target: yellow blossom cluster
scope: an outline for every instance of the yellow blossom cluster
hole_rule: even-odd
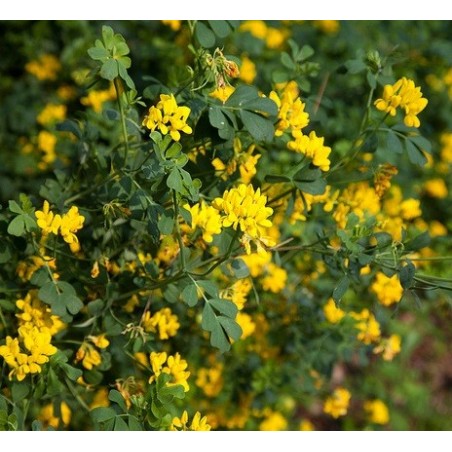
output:
[[[160,99],[156,106],[151,106],[142,123],[142,125],[153,131],[157,129],[164,135],[170,134],[171,138],[175,141],[179,141],[181,137],[181,131],[187,134],[192,134],[192,129],[186,122],[191,111],[189,107],[185,106],[178,106],[175,98],[173,94],[169,95],[161,94]]]
[[[277,49],[282,47],[286,40],[288,36],[288,31],[285,29],[270,27],[262,20],[249,20],[243,22],[240,26],[239,30],[243,32],[248,32],[258,39],[264,40],[268,48],[273,49]]]
[[[150,361],[152,369],[154,375],[149,378],[149,383],[151,383],[162,373],[170,374],[173,379],[166,384],[169,386],[178,385],[182,385],[186,393],[189,390],[188,379],[190,375],[190,371],[186,371],[188,364],[186,360],[182,359],[179,353],[168,356],[166,352],[151,352],[150,357]]]
[[[45,266],[50,270],[52,270],[52,276],[54,280],[59,280],[59,275],[56,271],[56,259],[49,256],[45,256],[43,252],[42,256],[30,256],[26,259],[18,263],[16,270],[17,275],[24,281],[29,281],[35,272],[39,269]]]
[[[35,76],[37,79],[42,81],[47,80],[55,80],[59,71],[61,70],[61,64],[57,58],[53,55],[49,54],[42,54],[38,59],[28,62],[25,66],[26,71]]]
[[[51,427],[54,429],[58,429],[59,427],[68,426],[70,422],[72,417],[72,413],[70,407],[64,401],[59,404],[59,416],[56,415],[54,408],[54,402],[50,403],[43,406],[40,411],[38,416],[38,420],[42,422],[44,427]]]
[[[378,342],[380,340],[381,334],[380,325],[373,314],[367,309],[364,309],[360,312],[351,312],[351,317],[356,320],[355,327],[359,332],[357,336],[358,340],[362,342],[367,345]]]
[[[58,121],[63,121],[66,117],[67,108],[66,105],[60,104],[55,104],[49,103],[51,104],[47,104],[37,117],[37,122],[43,126],[50,125]]]
[[[43,370],[41,366],[49,361],[49,357],[57,352],[57,348],[51,344],[52,336],[56,334],[65,327],[64,323],[56,316],[51,314],[50,308],[42,303],[38,298],[36,290],[30,290],[23,299],[17,300],[16,305],[20,312],[17,316],[19,320],[18,337],[7,336],[5,345],[0,346],[0,354],[11,369],[9,376],[10,381],[15,377],[20,381],[24,380],[28,374],[40,373]]]
[[[75,362],[82,362],[83,367],[89,370],[93,369],[92,368],[100,365],[102,361],[102,357],[100,353],[97,349],[106,349],[110,343],[104,334],[96,336],[88,336],[86,340],[82,344],[76,353]]]
[[[80,99],[81,104],[85,106],[90,107],[94,110],[94,112],[98,113],[102,112],[103,106],[105,102],[114,100],[117,98],[117,94],[113,84],[111,84],[109,88],[104,90],[92,90],[85,96]]]
[[[384,425],[388,423],[390,419],[389,412],[387,405],[382,401],[378,399],[373,400],[369,400],[364,403],[364,409],[367,413],[368,417],[370,421],[376,424]]]
[[[331,416],[336,419],[347,414],[347,412],[351,397],[351,393],[346,389],[342,387],[339,387],[334,390],[333,394],[326,399],[323,406],[323,411]]]
[[[401,337],[396,334],[392,334],[389,338],[383,339],[378,346],[374,348],[373,352],[376,354],[382,354],[383,360],[387,361],[391,361],[396,355],[400,353],[401,349]]]
[[[240,184],[237,188],[233,188],[226,190],[221,198],[215,198],[212,205],[222,213],[222,227],[228,227],[232,226],[235,231],[238,227],[243,232],[242,243],[246,250],[247,254],[251,254],[250,240],[256,244],[258,251],[263,249],[263,245],[270,245],[271,241],[265,236],[267,228],[272,227],[272,222],[267,218],[273,214],[273,209],[266,206],[267,197],[260,192],[260,188],[254,190],[253,185]]]
[[[397,275],[395,274],[390,277],[386,276],[383,272],[378,272],[375,277],[374,281],[370,287],[370,289],[377,297],[380,303],[385,306],[391,306],[391,305],[399,302],[402,297],[403,293],[403,288],[401,285]]]
[[[151,316],[150,312],[146,311],[142,319],[142,326],[146,332],[158,333],[161,340],[166,340],[176,335],[179,328],[180,324],[176,315],[172,313],[171,308],[162,308]]]
[[[194,230],[198,227],[202,232],[202,238],[207,243],[211,243],[213,240],[213,235],[220,234],[222,225],[221,215],[219,214],[218,210],[202,201],[190,207],[189,205],[184,205],[185,209],[189,211],[191,215],[191,229]]]
[[[80,250],[80,246],[79,241],[75,233],[83,227],[85,217],[80,214],[76,206],[72,206],[69,211],[61,216],[58,214],[54,214],[50,209],[49,202],[45,200],[41,211],[36,211],[35,213],[38,225],[41,229],[44,236],[51,234],[57,235],[60,234],[66,243],[68,243],[72,252],[75,253]]]
[[[195,414],[190,425],[187,424],[189,420],[187,411],[185,409],[181,417],[173,417],[171,425],[169,429],[171,431],[210,431],[211,427],[207,422],[208,422],[207,416],[201,417],[201,412],[197,411]]]
[[[407,127],[420,127],[420,121],[417,116],[427,107],[428,100],[422,97],[422,93],[420,87],[416,87],[414,81],[405,77],[401,77],[394,85],[385,85],[383,92],[383,97],[376,100],[374,104],[378,110],[383,111],[391,116],[395,116],[399,107],[404,111],[405,115],[404,122]]]
[[[268,409],[264,409],[264,413],[265,419],[260,423],[259,428],[260,431],[281,431],[286,430],[288,425],[287,421],[281,413],[277,411],[273,411]]]
[[[200,388],[201,388],[205,395],[212,398],[217,396],[221,391],[223,387],[224,383],[222,374],[223,370],[223,364],[217,362],[213,367],[207,368],[200,368],[197,373],[197,378],[195,384]]]

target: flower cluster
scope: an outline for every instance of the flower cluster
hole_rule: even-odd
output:
[[[179,353],[168,356],[166,352],[151,352],[150,357],[150,361],[152,369],[154,375],[149,378],[149,383],[151,383],[162,373],[171,375],[172,379],[167,384],[168,386],[177,385],[182,385],[185,392],[189,391],[188,379],[190,375],[190,371],[186,371],[188,364],[186,360],[182,359]]]
[[[208,420],[206,416],[202,417],[200,412],[198,410],[195,414],[190,425],[188,425],[188,414],[185,409],[181,417],[174,417],[171,424],[170,429],[172,431],[210,431],[211,427],[208,423],[207,424]]]
[[[54,214],[50,209],[49,202],[45,200],[41,211],[36,211],[35,213],[38,225],[41,229],[44,236],[51,234],[57,235],[60,234],[66,243],[68,243],[72,252],[75,253],[80,250],[80,246],[79,241],[75,233],[82,228],[85,220],[85,217],[80,214],[76,206],[72,206],[69,211],[61,216],[58,214]]]
[[[90,370],[94,367],[98,366],[102,363],[102,358],[101,353],[96,349],[105,349],[109,346],[110,342],[106,339],[105,334],[102,334],[98,336],[88,336],[86,340],[82,344],[76,353],[75,362],[80,362],[81,361],[84,368]]]
[[[189,107],[185,106],[178,106],[175,98],[173,94],[168,95],[164,94],[160,94],[160,100],[156,106],[151,106],[142,123],[142,125],[153,131],[157,129],[164,135],[170,134],[171,138],[175,141],[179,141],[181,137],[181,131],[187,134],[192,134],[192,129],[186,122],[191,111]]]
[[[28,374],[42,373],[42,365],[49,361],[49,357],[57,352],[57,348],[51,344],[52,336],[56,334],[65,327],[64,323],[56,316],[51,314],[50,309],[41,302],[37,297],[37,290],[32,290],[22,299],[17,300],[16,305],[21,312],[17,316],[19,320],[18,337],[7,336],[5,345],[0,346],[0,354],[11,369],[9,376],[10,381],[15,376],[19,382],[24,380]]]
[[[406,78],[405,76],[392,85],[385,85],[383,92],[383,97],[375,101],[375,105],[378,110],[383,111],[391,116],[395,116],[399,107],[404,110],[405,115],[404,122],[406,126],[419,128],[420,124],[420,121],[417,116],[427,107],[428,100],[422,97],[422,93],[420,87],[416,87],[414,81]]]
[[[158,333],[160,340],[166,340],[176,335],[179,328],[180,324],[176,315],[172,313],[171,308],[162,308],[151,316],[150,312],[146,311],[142,319],[142,326],[146,332]]]
[[[261,193],[259,188],[255,190],[252,185],[240,184],[237,188],[233,188],[225,191],[222,198],[216,198],[211,205],[222,213],[222,227],[228,227],[232,226],[234,230],[240,229],[243,233],[242,241],[248,254],[251,252],[250,241],[253,241],[256,245],[258,250],[263,250],[263,244],[268,246],[269,242],[265,235],[268,228],[272,227],[272,222],[267,218],[273,214],[273,209],[266,206],[267,197]]]
[[[347,412],[351,397],[351,393],[346,389],[342,387],[338,387],[338,388],[334,390],[333,394],[326,399],[323,406],[323,410],[325,413],[330,415],[334,418],[338,418],[347,414]]]

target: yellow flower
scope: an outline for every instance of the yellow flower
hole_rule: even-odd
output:
[[[323,309],[324,314],[328,322],[332,323],[333,324],[339,323],[345,315],[347,313],[341,309],[336,306],[336,304],[332,298],[330,298],[325,305]]]
[[[346,415],[351,397],[351,393],[346,389],[342,387],[340,387],[335,390],[331,396],[326,399],[323,406],[323,411],[327,414],[331,415],[333,418],[337,419],[338,417]]]
[[[222,220],[222,227],[228,227],[232,226],[235,231],[238,227],[245,235],[246,239],[257,242],[257,246],[262,248],[261,244],[265,239],[266,228],[272,227],[272,222],[267,218],[273,214],[273,209],[266,206],[267,198],[265,195],[261,195],[259,188],[255,191],[252,185],[240,184],[237,188],[233,188],[225,191],[222,198],[216,198],[211,205],[223,213]],[[250,251],[248,244],[247,252],[249,255]]]
[[[161,20],[161,22],[165,25],[169,26],[173,31],[177,31],[180,30],[181,26],[181,20]]]
[[[61,217],[60,233],[63,238],[65,242],[69,244],[72,252],[77,252],[80,248],[78,239],[75,234],[78,230],[82,228],[84,223],[85,217],[79,214],[78,208],[76,206],[72,206],[66,214]]]
[[[99,349],[104,349],[108,347],[110,343],[108,339],[107,340],[106,335],[105,333],[97,336],[88,336],[88,339],[90,339],[96,347],[101,348]]]
[[[426,181],[423,188],[426,194],[434,198],[443,199],[447,197],[448,193],[447,185],[445,183],[444,179],[437,178]]]
[[[158,331],[160,340],[166,340],[176,335],[180,325],[178,321],[178,317],[172,313],[171,308],[163,308],[158,311],[151,317],[148,310],[144,315],[142,321],[142,325],[146,332],[151,332],[155,333]]]
[[[315,427],[313,423],[310,420],[306,419],[302,419],[299,426],[299,430],[302,431],[315,431]]]
[[[241,80],[248,84],[252,84],[257,75],[256,66],[247,56],[242,56],[242,63],[240,69],[240,76],[239,76]]]
[[[401,338],[398,334],[393,334],[388,338],[382,340],[378,346],[374,348],[373,352],[376,354],[382,353],[382,356],[385,361],[391,361],[401,350]]]
[[[219,363],[211,368],[200,368],[197,374],[197,378],[195,384],[202,389],[205,395],[209,397],[216,397],[221,391],[223,387],[224,382],[222,377],[223,365]]]
[[[40,80],[55,80],[57,77],[57,73],[61,70],[61,65],[58,59],[53,55],[49,54],[45,54],[40,56],[37,60],[30,61],[25,67],[26,71],[33,75]]]
[[[246,302],[247,297],[253,286],[251,280],[248,278],[244,278],[238,280],[230,287],[221,292],[221,298],[230,299],[237,306],[238,310],[242,310]]]
[[[189,207],[188,205],[184,206],[191,214],[192,223],[191,227],[194,231],[198,226],[202,231],[202,237],[205,242],[211,243],[213,239],[213,235],[220,234],[222,225],[221,216],[218,211],[214,207],[207,205],[202,199],[201,202],[194,205],[195,206]]]
[[[389,412],[388,408],[384,402],[378,399],[374,400],[369,400],[364,403],[364,409],[367,413],[370,421],[376,424],[384,425],[388,423],[390,419]]]
[[[235,90],[235,88],[229,85],[225,85],[220,87],[216,87],[216,89],[209,93],[209,96],[219,100],[224,104],[232,94]]]
[[[211,431],[211,426],[206,422],[208,421],[206,416],[202,417],[199,411],[196,412],[193,418],[190,426],[188,426],[188,414],[186,410],[185,410],[180,418],[174,417],[170,426],[169,430],[174,431]]]
[[[287,40],[288,36],[288,32],[287,30],[270,27],[267,31],[265,38],[266,44],[269,49],[278,49],[282,47]]]
[[[367,345],[371,344],[373,342],[377,342],[380,338],[381,333],[380,329],[380,325],[373,314],[367,309],[363,309],[360,313],[353,312],[349,315],[356,320],[355,328],[359,331],[357,336],[358,340],[362,342]]]
[[[70,424],[72,414],[71,410],[64,400],[60,405],[60,414],[58,418],[54,412],[54,403],[50,403],[41,408],[38,418],[43,424],[45,427],[49,426],[55,429],[59,428],[62,423],[64,427]]]
[[[311,131],[309,135],[303,135],[299,130],[293,130],[292,135],[295,139],[288,142],[287,147],[289,149],[302,154],[311,159],[313,164],[318,167],[323,171],[328,171],[330,167],[330,161],[328,157],[331,152],[331,148],[327,146],[324,146],[324,137],[317,137],[315,131]]]
[[[240,339],[244,340],[245,339],[253,334],[256,328],[256,325],[252,319],[252,317],[248,314],[241,312],[239,312],[236,317],[236,321],[241,328],[242,329],[242,333]]]
[[[291,129],[292,132],[296,131],[300,131],[309,124],[309,114],[305,110],[306,105],[301,100],[298,96],[299,94],[299,90],[295,81],[289,81],[284,87],[280,97],[274,90],[269,94],[269,98],[275,102],[278,108],[278,121],[275,130],[275,136],[281,136],[286,130]]]
[[[117,97],[116,91],[112,83],[108,89],[104,90],[92,90],[85,96],[80,99],[81,104],[85,106],[90,107],[94,110],[94,112],[98,113],[102,112],[103,104],[108,101],[115,100]]]
[[[100,353],[94,348],[94,346],[84,341],[81,347],[77,350],[75,361],[77,362],[82,361],[82,366],[89,370],[101,364],[102,360]]]
[[[43,110],[39,114],[37,117],[37,122],[42,125],[52,124],[55,122],[64,120],[66,116],[67,107],[65,105],[57,104],[47,104]]]
[[[378,272],[376,275],[375,280],[371,286],[370,290],[375,293],[380,303],[385,306],[390,306],[395,303],[398,303],[402,297],[403,293],[403,289],[401,285],[397,275],[395,274],[391,277],[386,276],[383,272]]]
[[[333,34],[337,33],[340,27],[340,22],[337,20],[315,20],[314,22],[314,26],[315,26],[323,32],[327,34]]]
[[[174,141],[179,141],[181,137],[180,132],[181,131],[188,134],[192,134],[192,129],[186,122],[191,111],[189,107],[185,106],[179,107],[173,94],[169,95],[161,94],[160,99],[156,107],[152,106],[149,110],[148,114],[144,119],[142,125],[145,126],[152,131],[159,129],[162,134],[165,135],[169,133]]]
[[[61,224],[61,219],[60,215],[54,215],[54,213],[50,211],[50,207],[48,202],[49,201],[45,200],[43,206],[42,211],[37,210],[35,213],[37,220],[37,224],[42,230],[43,234],[50,234],[48,233],[58,234],[58,231]]]
[[[383,97],[376,100],[374,104],[378,110],[383,111],[392,116],[395,116],[399,107],[404,110],[405,114],[404,122],[407,127],[420,127],[420,122],[417,116],[419,114],[427,107],[428,100],[422,97],[422,93],[420,87],[416,87],[413,80],[403,77],[397,81],[394,85],[385,85],[383,92]]]
[[[149,378],[149,383],[152,383],[162,372],[173,376],[172,380],[167,383],[168,386],[177,385],[182,385],[186,393],[190,389],[187,381],[190,375],[190,371],[186,371],[188,364],[186,360],[182,359],[179,353],[167,357],[166,352],[159,353],[157,352],[151,352],[150,359],[151,364],[154,375]],[[162,366],[166,363],[165,367]]]
[[[55,147],[57,142],[57,138],[51,133],[47,131],[40,131],[38,135],[38,148],[43,152],[42,161],[37,165],[41,169],[46,169],[49,165],[55,161],[57,157],[55,151]]]
[[[255,37],[262,40],[266,38],[268,28],[265,22],[261,20],[248,20],[250,21],[246,21],[241,24],[239,29],[242,33],[247,31],[253,35]]]
[[[278,293],[282,291],[286,284],[287,278],[287,274],[286,270],[270,262],[266,268],[267,274],[261,281],[262,287],[264,291],[269,291],[273,293]]]
[[[445,133],[441,134],[440,140],[442,147],[440,155],[441,156],[441,160],[446,163],[452,163],[452,133]]]
[[[97,407],[107,407],[110,405],[110,401],[108,397],[109,392],[107,388],[103,387],[96,391],[96,392],[90,405],[89,405],[91,410],[92,410]]]
[[[282,414],[276,411],[271,411],[267,413],[266,418],[260,423],[259,428],[260,431],[281,431],[287,429],[287,421]]]

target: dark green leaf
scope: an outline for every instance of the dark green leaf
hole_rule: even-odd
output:
[[[61,369],[64,371],[70,380],[75,381],[83,375],[83,371],[68,364],[60,364]]]
[[[235,107],[242,108],[245,103],[259,98],[259,94],[257,88],[253,86],[247,85],[239,85],[232,95],[228,99],[225,105],[229,107]]]
[[[15,382],[11,384],[11,390],[12,400],[17,403],[18,402],[22,400],[29,394],[31,387],[29,383],[23,382]]]
[[[269,142],[273,139],[274,133],[274,127],[271,121],[257,114],[245,110],[240,111],[240,116],[242,120],[245,127],[248,131],[256,140]]]
[[[118,404],[123,411],[123,412],[127,412],[127,408],[123,397],[120,392],[114,389],[111,389],[109,393],[108,398],[109,400]]]
[[[219,312],[230,318],[235,319],[236,315],[237,315],[238,309],[237,307],[232,301],[224,299],[212,299],[207,302],[212,306]]]
[[[111,408],[107,407],[97,407],[99,408],[95,408],[90,412],[91,416],[95,422],[104,422],[111,419],[116,417],[116,411]]]
[[[421,249],[424,248],[430,244],[431,238],[428,232],[426,231],[405,243],[405,250],[408,251],[416,251]]]
[[[129,427],[127,423],[119,416],[118,416],[115,418],[114,431],[128,431],[129,429]]]
[[[242,108],[248,110],[262,113],[266,113],[273,116],[276,116],[278,112],[278,108],[276,104],[272,99],[263,97],[260,97],[247,101],[242,104]]]
[[[229,124],[225,116],[219,107],[218,107],[213,106],[209,107],[209,121],[212,126],[219,129],[223,129],[229,126]]]
[[[19,215],[13,219],[9,224],[7,230],[7,232],[11,235],[13,235],[19,237],[23,235],[25,228],[24,215]]]
[[[403,147],[402,143],[398,137],[394,132],[390,131],[387,134],[386,146],[388,150],[389,151],[394,153],[401,154],[403,151]]]
[[[143,425],[141,424],[135,416],[131,415],[129,415],[128,424],[130,432],[131,431],[143,431],[144,429]]]
[[[405,141],[405,145],[408,155],[409,159],[412,163],[417,165],[420,166],[424,166],[427,161],[427,159],[421,150],[408,139]]]
[[[202,47],[209,48],[214,46],[216,41],[214,33],[203,23],[203,22],[199,21],[196,24],[195,35],[198,41]]]
[[[415,273],[415,267],[411,261],[409,261],[400,269],[399,276],[400,282],[402,286],[405,290],[410,288],[412,284]]]
[[[296,63],[294,62],[289,54],[285,52],[282,52],[280,59],[281,59],[281,62],[286,68],[290,70],[294,70],[296,67]]]
[[[198,300],[198,293],[196,285],[194,283],[190,283],[182,290],[181,295],[182,300],[188,305],[188,306],[193,307],[197,304]]]
[[[174,167],[171,171],[167,178],[166,185],[167,183],[168,188],[172,189],[179,193],[183,193],[184,189],[183,183],[180,171],[178,167]]]
[[[230,350],[231,345],[229,340],[226,334],[223,329],[219,324],[218,327],[214,329],[211,333],[211,336],[210,341],[211,345],[217,348],[223,353]]]
[[[203,290],[213,298],[218,298],[218,293],[219,293],[217,285],[213,282],[208,280],[198,280],[197,283]]]
[[[242,259],[238,258],[232,261],[231,266],[232,270],[236,279],[242,279],[248,277],[250,273],[249,270],[248,266],[246,265]]]
[[[209,20],[208,22],[213,31],[219,38],[223,38],[227,37],[230,33],[231,29],[229,25],[226,21],[220,20]]]
[[[161,233],[166,235],[171,234],[174,228],[174,213],[173,209],[168,209],[163,212],[158,222],[158,227]]]
[[[238,325],[236,321],[230,318],[222,316],[219,316],[218,319],[222,327],[226,332],[229,337],[234,340],[239,340],[242,334],[242,330],[240,326]]]
[[[348,275],[344,275],[340,280],[334,290],[333,289],[332,297],[334,301],[338,302],[340,301],[347,290],[349,286],[350,281]]]
[[[217,324],[217,322],[215,314],[212,308],[208,302],[206,302],[203,309],[202,318],[202,328],[207,331],[212,331],[216,328]]]
[[[16,306],[15,305],[12,301],[3,299],[0,299],[0,309],[7,311],[13,312],[16,310]]]

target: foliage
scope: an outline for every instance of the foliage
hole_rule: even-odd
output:
[[[451,33],[447,23],[299,21],[161,21],[99,24],[94,22],[36,22],[26,26],[20,22],[2,23],[7,52],[1,62],[0,167],[0,264],[0,430],[169,430],[450,429],[449,351],[452,277],[450,266],[452,131]]]

